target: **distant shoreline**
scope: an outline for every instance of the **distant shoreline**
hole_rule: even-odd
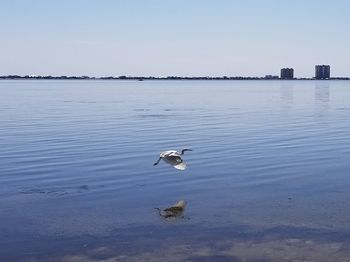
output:
[[[232,80],[287,80],[291,81],[304,80],[320,80],[324,81],[333,80],[350,80],[350,77],[335,77],[326,79],[306,78],[297,78],[287,79],[276,77],[277,76],[271,77],[229,77],[225,76],[221,77],[179,77],[175,76],[161,77],[138,77],[128,76],[110,77],[112,76],[106,77],[100,77],[78,76],[28,76],[10,75],[5,76],[0,76],[0,80],[134,80],[138,81],[157,80],[208,80],[206,81],[219,80],[225,81]]]

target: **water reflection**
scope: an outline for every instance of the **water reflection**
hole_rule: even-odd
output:
[[[315,108],[315,115],[318,116],[323,116],[327,114],[329,110],[330,94],[330,83],[327,81],[316,81],[315,84],[314,98]]]
[[[291,110],[289,109],[292,109],[294,101],[294,82],[286,81],[287,82],[282,82],[280,86],[280,95],[281,105],[281,109],[283,112],[287,112]]]
[[[282,82],[280,86],[280,96],[282,101],[285,101],[286,104],[293,104],[294,92],[294,82]]]
[[[159,208],[154,208],[159,211],[159,216],[166,219],[173,218],[182,218],[184,217],[183,214],[185,210],[186,203],[185,200],[180,200],[170,207],[163,209],[163,210]]]

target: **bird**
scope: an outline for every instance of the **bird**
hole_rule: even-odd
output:
[[[176,151],[174,150],[164,151],[160,153],[160,156],[156,163],[152,164],[155,166],[158,165],[158,164],[162,159],[167,163],[171,165],[175,168],[181,170],[185,170],[187,166],[186,167],[186,163],[182,160],[181,156],[183,155],[185,151],[193,151],[190,149],[182,149],[181,152]]]

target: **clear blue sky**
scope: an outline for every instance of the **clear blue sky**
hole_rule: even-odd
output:
[[[15,74],[115,76],[120,75],[153,75],[157,76],[176,75],[190,76],[197,75],[240,75],[245,76],[252,75],[279,74],[280,67],[294,67],[296,76],[314,76],[314,64],[331,64],[332,76],[350,76],[350,0],[175,0],[10,0],[0,0],[0,75]]]

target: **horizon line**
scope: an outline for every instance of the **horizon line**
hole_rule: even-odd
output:
[[[162,76],[158,77],[154,76],[127,76],[123,75],[119,76],[92,76],[82,75],[78,76],[72,75],[69,76],[65,75],[58,76],[46,75],[15,75],[0,75],[0,79],[14,80],[17,79],[34,79],[53,80],[350,80],[350,77],[344,77],[346,76],[324,78],[308,77],[300,77],[284,78],[277,75],[266,75],[262,77],[256,76]]]

